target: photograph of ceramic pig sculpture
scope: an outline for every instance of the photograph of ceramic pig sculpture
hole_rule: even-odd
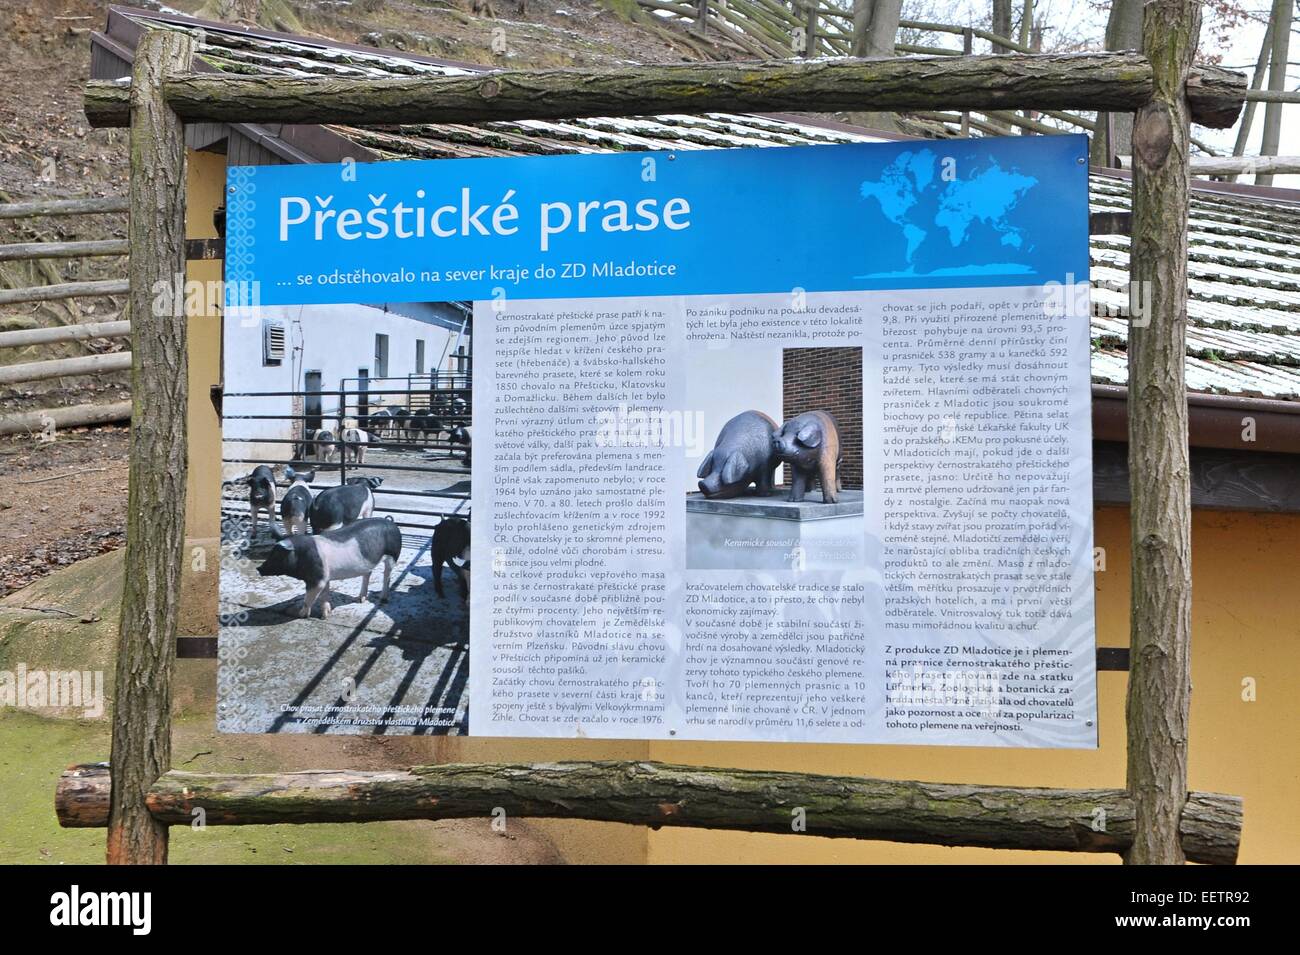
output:
[[[456,734],[468,730],[468,672],[472,415],[472,306],[468,302],[262,307],[224,321],[222,536],[218,602],[220,659],[238,662],[238,673],[220,679],[219,730],[232,733],[310,733]]]
[[[843,485],[839,473],[842,462],[841,444],[838,426],[833,415],[827,411],[815,410],[800,414],[784,423],[774,435],[772,440],[775,457],[790,467],[793,476],[787,500],[799,503],[805,499],[814,482],[820,487],[822,503],[836,504]]]
[[[697,472],[699,492],[707,498],[720,499],[736,497],[751,491],[759,495],[767,495],[773,492],[775,470],[780,465],[775,456],[776,423],[762,411],[746,410],[730,419],[719,433],[713,448],[702,461]]]
[[[687,569],[837,569],[860,566],[865,549],[862,488],[862,360],[860,348],[778,348],[759,346],[737,346],[688,353],[687,408],[700,410],[712,444],[694,470],[694,487],[687,490]]]

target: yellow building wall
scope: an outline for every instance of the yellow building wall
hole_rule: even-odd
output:
[[[1300,637],[1300,516],[1196,511],[1193,523],[1193,692],[1189,770],[1192,789],[1238,794],[1246,799],[1241,863],[1300,863],[1300,828],[1294,821],[1300,801]],[[778,744],[651,743],[650,759],[672,762],[936,781],[1060,787],[1122,787],[1125,782],[1125,672],[1098,673],[1100,747],[1092,751],[1067,751]],[[751,863],[1116,863],[1118,856],[935,847],[829,839],[803,835],[784,836],[664,829],[649,834],[650,863],[702,863],[722,860]],[[1098,645],[1127,646],[1129,602],[1129,528],[1127,508],[1098,508],[1094,541],[1106,552],[1106,570],[1096,575]],[[1242,680],[1255,680],[1256,701],[1244,701]]]
[[[186,276],[195,294],[188,296],[189,376],[187,420],[189,443],[186,513],[187,559],[182,569],[182,594],[179,629],[181,635],[211,635],[215,633],[218,601],[221,470],[221,423],[211,399],[211,387],[221,382],[221,302],[217,285],[223,277],[221,260],[187,262]],[[219,154],[189,151],[186,232],[188,238],[215,238],[217,234],[212,212],[224,203],[225,157]]]
[[[1193,701],[1190,771],[1192,788],[1243,795],[1247,803],[1241,862],[1300,863],[1300,830],[1293,817],[1300,800],[1300,658],[1300,516],[1199,511],[1194,514]],[[1094,751],[1068,751],[789,744],[660,743],[470,738],[430,739],[422,742],[430,762],[527,761],[574,759],[651,759],[681,763],[939,781],[1062,787],[1124,786],[1124,672],[1098,674],[1100,748]],[[832,840],[806,835],[777,836],[563,821],[535,821],[571,862],[703,863],[707,862],[1114,863],[1116,856],[1067,853],[1031,853]],[[216,632],[221,468],[221,426],[210,399],[210,387],[220,382],[221,324],[217,300],[190,319],[190,447],[187,518],[191,558],[183,573],[181,634],[210,635]],[[1098,645],[1128,645],[1129,532],[1126,508],[1099,508],[1096,517],[1095,543],[1106,550],[1106,569],[1096,575]],[[212,211],[224,201],[225,156],[189,153],[188,237],[213,237]],[[187,276],[203,282],[221,279],[220,262],[191,262]],[[1242,680],[1255,680],[1257,700],[1243,701]]]

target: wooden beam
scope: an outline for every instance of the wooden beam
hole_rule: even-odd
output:
[[[130,352],[113,353],[4,365],[0,365],[0,385],[6,385],[65,377],[85,376],[111,373],[130,369],[132,364]]]
[[[131,402],[124,401],[107,404],[88,404],[36,410],[0,416],[0,436],[42,432],[51,427],[58,429],[89,426],[99,424],[129,422],[131,415]]]
[[[127,240],[93,240],[83,241],[27,243],[0,245],[0,261],[11,261],[50,258],[68,258],[123,255],[127,254]]]
[[[1152,97],[1152,65],[1143,55],[1132,53],[1077,53],[808,60],[743,63],[698,63],[624,67],[610,70],[554,69],[491,72],[471,76],[383,78],[192,73],[165,80],[166,102],[188,122],[344,123],[356,125],[463,122],[736,111],[844,110],[901,111],[932,109],[1139,109]],[[1199,68],[1188,88],[1197,121],[1209,126],[1231,126],[1241,109],[1246,86],[1245,75],[1207,66]],[[92,81],[86,86],[85,112],[93,126],[121,126],[127,121],[128,86],[114,81]]]
[[[1231,176],[1257,174],[1291,174],[1300,173],[1300,156],[1194,156],[1189,158],[1189,166],[1192,176]],[[1133,156],[1119,156],[1120,168],[1133,169]]]
[[[488,818],[501,809],[507,816],[601,820],[641,825],[702,828],[790,834],[802,820],[809,835],[990,848],[1124,853],[1134,838],[1133,807],[1127,791],[1116,789],[1066,790],[935,783],[686,766],[646,762],[581,762],[528,764],[477,764],[420,766],[394,771],[316,771],[276,774],[226,775],[168,772],[146,794],[148,808],[160,825],[190,825],[201,807],[206,825],[330,823],[422,819]],[[1236,796],[1196,793],[1182,817],[1182,843],[1190,860],[1229,865],[1235,861],[1241,835],[1242,801]],[[59,777],[54,808],[61,825],[72,829],[105,825],[110,770],[98,764],[71,767]]]
[[[1300,514],[1300,457],[1293,454],[1200,447],[1190,449],[1190,496],[1193,509]],[[1127,506],[1132,498],[1126,444],[1121,442],[1093,441],[1093,499],[1095,505]]]
[[[113,213],[124,213],[128,211],[128,200],[124,197],[95,198],[52,200],[37,200],[14,203],[0,204],[0,219],[6,219],[42,216],[56,216]]]
[[[1253,102],[1278,103],[1300,103],[1300,91],[1250,90],[1245,94],[1245,100]]]
[[[106,321],[0,332],[0,348],[14,348],[35,345],[104,338],[111,339],[130,336],[130,321]]]
[[[57,300],[81,297],[90,297],[116,295],[127,293],[129,287],[127,278],[118,280],[100,280],[53,284],[28,288],[0,289],[0,305]]]
[[[1191,528],[1187,398],[1185,378],[1187,283],[1187,225],[1189,196],[1190,112],[1185,90],[1200,31],[1200,11],[1196,0],[1149,0],[1144,11],[1144,48],[1153,60],[1154,97],[1135,117],[1130,277],[1149,310],[1146,324],[1131,323],[1129,338],[1129,445],[1132,570],[1130,628],[1131,664],[1127,701],[1127,779],[1136,810],[1136,832],[1125,861],[1134,864],[1179,864],[1185,860],[1178,826],[1188,795],[1187,762],[1190,690]]]
[[[132,324],[132,414],[124,587],[120,618],[112,731],[112,783],[106,859],[111,864],[159,864],[167,862],[168,828],[154,820],[144,803],[148,790],[171,763],[171,691],[184,539],[187,468],[187,325],[182,302],[158,302],[154,288],[174,288],[184,276],[186,157],[183,123],[164,102],[162,84],[168,73],[188,69],[196,46],[195,36],[178,31],[146,31],[136,48],[131,93],[129,312]]]

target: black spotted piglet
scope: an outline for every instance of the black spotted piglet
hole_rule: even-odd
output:
[[[435,526],[431,542],[432,576],[435,591],[439,597],[443,597],[442,572],[444,563],[448,566],[459,581],[462,597],[469,598],[469,580],[462,567],[467,567],[470,559],[470,527],[468,521],[460,517],[447,517]],[[463,561],[462,565],[457,565],[456,560]]]
[[[383,564],[383,585],[380,602],[388,600],[393,567],[401,555],[402,541],[400,528],[389,518],[367,518],[338,529],[311,535],[295,535],[279,540],[257,572],[262,576],[287,576],[303,581],[307,589],[298,616],[309,617],[316,601],[321,600],[322,618],[330,615],[330,587],[332,582],[359,577],[363,578],[357,603],[368,603],[370,575],[379,565]]]

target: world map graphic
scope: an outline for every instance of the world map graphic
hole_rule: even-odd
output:
[[[859,278],[935,275],[1021,274],[1031,271],[1023,262],[1006,261],[1008,250],[1022,250],[1026,240],[1023,232],[1008,220],[1020,202],[1038,183],[1037,178],[1003,168],[991,158],[962,178],[929,148],[901,153],[883,170],[878,179],[861,181],[860,196],[874,204],[886,221],[901,230],[902,248],[896,253],[886,243],[872,252],[879,265],[901,253],[903,267],[868,272]]]

